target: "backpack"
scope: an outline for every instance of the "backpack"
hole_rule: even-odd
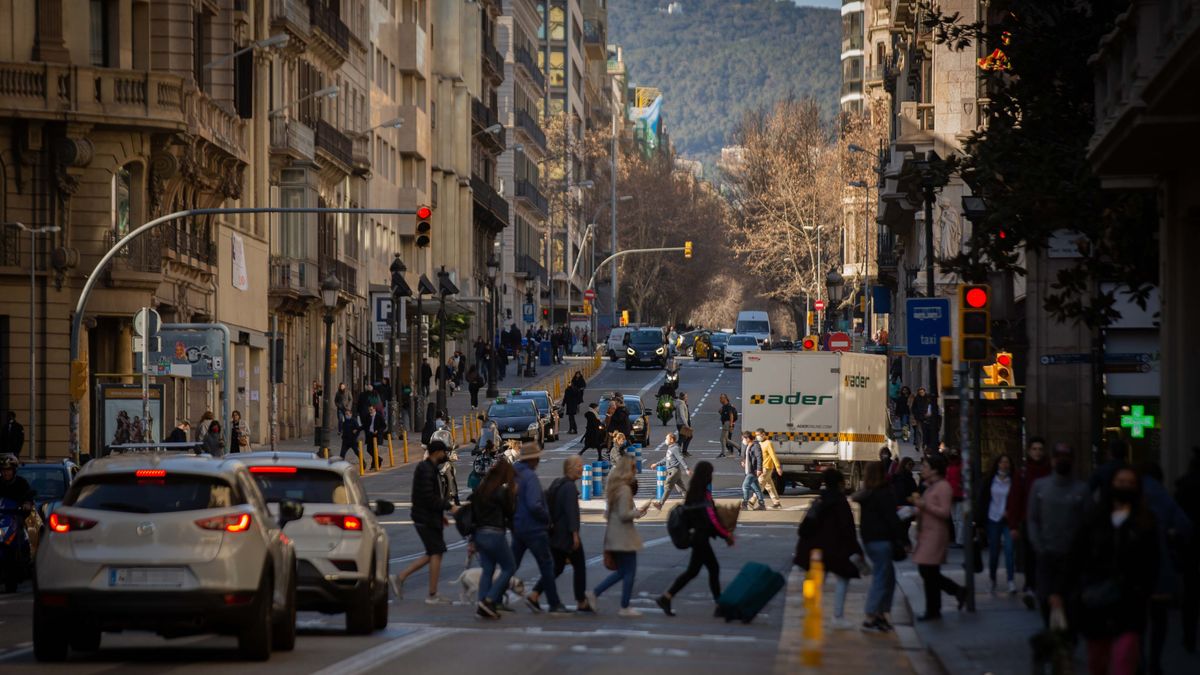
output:
[[[548,532],[553,533],[556,515],[555,502],[555,495],[567,479],[561,477],[555,479],[551,484],[544,492],[544,499],[549,517]]]
[[[476,526],[473,510],[473,500],[469,499],[466,504],[462,505],[455,513],[455,526],[460,535],[465,538],[472,536],[475,532]]]
[[[679,549],[686,549],[690,547],[692,530],[689,520],[689,513],[691,506],[681,504],[674,507],[669,513],[667,521],[667,530],[673,545]]]

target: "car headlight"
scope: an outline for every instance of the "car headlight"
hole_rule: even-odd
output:
[[[656,350],[656,354],[660,355],[664,355],[666,351],[666,347],[660,347]]]
[[[627,354],[631,356],[636,356],[636,350],[632,348],[627,348]]]
[[[539,422],[535,422],[528,425],[527,430],[528,431],[536,431],[539,426]]]

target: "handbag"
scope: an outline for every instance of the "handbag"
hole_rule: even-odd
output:
[[[614,555],[611,551],[605,550],[603,553],[603,559],[604,567],[608,570],[613,571],[617,571],[617,563]]]
[[[689,439],[693,438],[694,432],[692,427],[687,425],[683,425],[679,431],[679,435],[684,439]]]

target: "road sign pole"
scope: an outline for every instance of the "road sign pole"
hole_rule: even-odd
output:
[[[151,429],[149,393],[149,361],[151,333],[150,308],[143,308],[140,314],[144,315],[142,334],[142,361],[141,376],[143,417],[142,415],[143,431],[143,442],[153,442]]]

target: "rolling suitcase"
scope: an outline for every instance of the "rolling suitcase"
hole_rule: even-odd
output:
[[[717,603],[717,615],[728,621],[739,620],[748,624],[762,609],[785,585],[785,579],[780,573],[761,563],[749,562],[741,570],[732,582],[724,589]]]

